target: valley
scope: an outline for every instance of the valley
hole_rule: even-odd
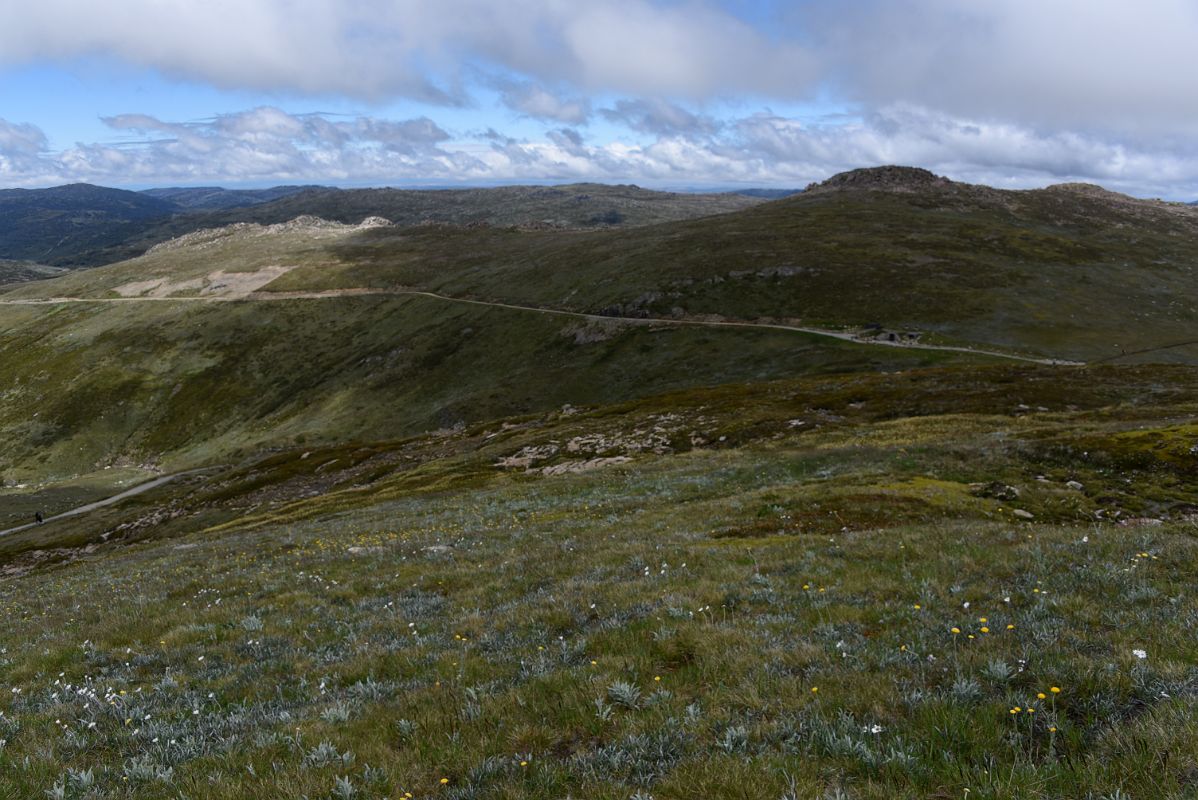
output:
[[[240,797],[653,798],[1187,797],[1197,769],[1192,584],[1198,514],[1198,209],[1073,185],[1015,192],[957,183],[908,167],[850,171],[787,197],[659,196],[628,187],[520,187],[453,194],[313,190],[245,197],[170,189],[145,201],[190,203],[215,224],[147,244],[180,218],[154,221],[112,245],[110,262],[62,271],[21,262],[0,291],[0,785],[14,797]],[[560,209],[591,205],[620,201],[624,220],[591,224]],[[311,217],[316,201],[340,211]]]

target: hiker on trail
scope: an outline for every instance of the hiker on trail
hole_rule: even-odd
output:
[[[44,519],[43,515],[41,511],[37,511],[35,514],[35,518],[36,524],[40,525],[43,523]]]

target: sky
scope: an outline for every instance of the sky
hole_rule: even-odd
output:
[[[442,186],[593,181],[673,189],[803,186],[847,169],[888,164],[921,166],[955,179],[1012,189],[1083,180],[1139,196],[1198,200],[1198,2],[1189,0],[473,0],[0,0],[0,187],[36,187],[79,181],[134,188],[183,185],[261,186],[308,183],[348,186]]]

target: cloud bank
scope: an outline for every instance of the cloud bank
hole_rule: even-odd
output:
[[[561,181],[630,181],[650,186],[679,187],[752,185],[799,186],[860,165],[891,163],[919,165],[961,180],[1016,188],[1083,179],[1140,195],[1175,195],[1179,186],[1198,195],[1198,158],[1166,149],[1136,148],[1074,133],[1043,133],[1026,126],[957,118],[909,105],[887,106],[856,122],[816,126],[764,111],[720,122],[678,108],[621,103],[599,112],[654,134],[642,144],[592,140],[582,131],[570,126],[547,129],[543,139],[521,140],[492,130],[472,137],[456,137],[425,116],[401,121],[368,117],[342,119],[316,114],[294,115],[270,106],[185,124],[136,113],[109,118],[104,123],[128,139],[117,144],[79,144],[60,153],[45,152],[45,137],[36,127],[0,121],[0,182],[37,185],[75,180],[136,185],[201,182],[431,184]]]
[[[36,119],[0,121],[0,180],[13,185],[75,179],[127,184],[196,181],[455,182],[533,180],[619,180],[661,185],[800,184],[845,168],[882,163],[918,164],[959,178],[1005,185],[1040,185],[1058,180],[1092,180],[1140,194],[1198,197],[1198,70],[1193,69],[1192,43],[1198,40],[1198,5],[1191,0],[1014,0],[986,4],[956,0],[808,0],[786,3],[758,0],[395,0],[263,0],[234,4],[226,0],[128,0],[103,6],[78,0],[0,1],[0,67],[104,58],[224,89],[261,92],[263,106],[186,124],[137,106],[106,119],[115,141],[82,143],[52,153]],[[274,107],[270,92],[312,101],[331,96],[371,105],[402,98],[421,105],[409,118],[389,119],[365,111],[350,119],[286,113]],[[847,114],[815,126],[770,109],[832,104]],[[467,132],[438,121],[437,109],[470,109],[486,122]]]
[[[140,0],[101,4],[79,0],[40,0],[35,4],[4,0],[0,41],[0,61],[12,63],[102,55],[217,86],[333,94],[370,99],[397,95],[450,104],[466,102],[463,86],[469,68],[506,71],[544,82],[566,82],[581,89],[676,94],[695,98],[721,92],[789,93],[814,78],[815,64],[801,46],[774,40],[726,12],[698,3],[654,3],[647,0],[505,0],[355,0],[256,0],[252,3]]]

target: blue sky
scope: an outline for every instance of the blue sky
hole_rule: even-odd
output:
[[[505,0],[120,0],[101,5],[76,0],[0,1],[0,186],[39,186],[78,180],[120,186],[211,184],[463,185],[591,180],[671,188],[804,185],[844,169],[887,163],[915,164],[958,179],[1016,188],[1085,180],[1143,196],[1198,199],[1198,72],[1192,68],[1191,44],[1198,39],[1198,5],[1188,0],[1001,0],[989,4],[960,0]]]

